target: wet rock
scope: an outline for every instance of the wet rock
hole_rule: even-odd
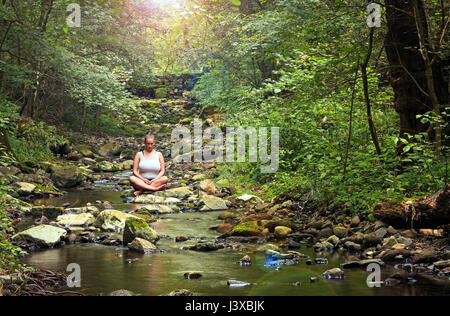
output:
[[[153,204],[164,203],[165,199],[161,196],[157,196],[156,194],[141,194],[140,196],[132,198],[131,203],[142,204]]]
[[[188,279],[198,279],[202,277],[202,274],[199,272],[186,272],[184,275],[185,278]]]
[[[125,297],[134,296],[136,295],[132,292],[127,290],[119,290],[112,292],[107,295],[110,296],[114,296]]]
[[[155,192],[154,194],[155,196],[168,197],[173,197],[181,199],[187,198],[188,197],[194,195],[194,191],[193,193],[188,187],[178,187],[180,188],[167,189],[169,190]]]
[[[159,215],[162,214],[169,214],[176,213],[179,208],[175,205],[156,204],[152,204],[150,205],[146,205],[140,208],[137,212],[138,213],[149,212],[147,213]]]
[[[245,256],[238,261],[238,265],[239,264],[242,266],[250,266],[252,263],[251,258],[247,255]]]
[[[198,242],[198,243],[192,246],[187,246],[182,248],[185,250],[198,251],[202,252],[206,252],[215,251],[223,248],[223,245],[221,245],[211,242]]]
[[[334,248],[333,244],[332,244],[328,242],[317,242],[313,247],[316,252],[329,251],[333,249]]]
[[[290,239],[286,242],[285,246],[289,249],[299,249],[301,247],[300,243],[299,243],[292,239]]]
[[[74,166],[53,166],[52,169],[51,179],[57,188],[71,188],[75,187],[79,185],[83,182],[84,176],[82,171],[78,167]]]
[[[251,285],[251,283],[235,280],[230,280],[226,282],[229,287],[243,287]]]
[[[245,237],[258,236],[264,236],[263,231],[263,227],[259,226],[257,221],[252,221],[248,222],[242,223],[233,228],[233,230],[228,234],[231,236],[241,236]]]
[[[184,236],[177,236],[175,239],[176,242],[184,242],[188,240],[189,240],[189,238]]]
[[[83,213],[85,214],[67,214],[58,216],[57,220],[57,224],[58,224],[62,226],[88,226],[94,224],[96,220],[95,218],[92,214],[88,213]]]
[[[59,243],[60,243],[61,239],[66,236],[67,232],[66,230],[57,227],[46,225],[41,225],[29,229],[15,235],[11,238],[16,241],[23,240],[34,245],[46,247],[52,247]]]
[[[127,245],[130,249],[141,253],[148,254],[154,253],[158,251],[157,247],[155,245],[148,241],[140,238],[135,238],[132,242]]]
[[[444,269],[448,267],[450,267],[450,260],[440,260],[442,261],[437,261],[433,263],[434,267],[437,269]]]
[[[341,226],[337,226],[333,228],[333,234],[340,238],[345,238],[347,236],[348,232],[348,231],[345,227]]]
[[[429,247],[431,248],[428,248],[415,254],[412,259],[413,261],[413,263],[430,263],[434,262],[438,260],[438,254],[437,250],[433,247]]]
[[[278,238],[282,239],[287,237],[292,231],[292,229],[288,227],[282,226],[277,226],[274,231],[276,239],[277,238]]]
[[[333,232],[332,228],[328,227],[326,228],[325,228],[319,231],[317,235],[320,238],[327,238],[333,236]]]
[[[184,289],[178,289],[180,290],[175,290],[168,294],[168,296],[174,296],[172,297],[181,296],[197,296],[197,295],[193,293],[188,290]]]
[[[335,247],[339,244],[340,240],[336,235],[334,235],[330,236],[327,240],[327,242],[331,244]]]
[[[94,168],[94,171],[110,172],[114,172],[122,170],[122,169],[119,165],[111,163],[112,162],[106,161],[101,161],[103,162],[99,162]]]
[[[268,250],[272,250],[274,251],[281,252],[281,248],[277,245],[268,243],[264,245],[258,247],[256,251],[259,252],[264,252],[264,253]]]
[[[361,251],[362,248],[361,245],[355,243],[350,241],[348,241],[344,243],[344,247],[350,251],[358,252]]]
[[[363,247],[366,248],[373,247],[377,245],[382,242],[382,239],[379,237],[374,234],[376,233],[372,233],[364,235],[363,242]]]
[[[136,238],[141,238],[155,244],[159,240],[159,236],[156,231],[151,228],[145,220],[135,217],[131,217],[126,218],[123,233],[123,244],[127,244],[131,242]]]
[[[310,277],[310,283],[316,283],[319,279],[316,277]]]
[[[382,249],[387,250],[391,249],[392,247],[398,243],[395,237],[394,236],[390,236],[392,237],[386,238],[384,239],[382,245]]]
[[[339,268],[333,268],[335,269],[330,269],[326,271],[322,274],[322,277],[326,279],[344,279],[345,273]]]
[[[386,280],[385,278],[384,285],[387,287],[394,287],[399,285],[403,282],[401,280],[394,278],[387,278]]]
[[[316,264],[328,264],[328,259],[324,258],[315,258],[314,261]]]
[[[374,263],[375,264],[379,264],[377,265],[383,266],[385,265],[383,261],[380,259],[366,259],[368,260],[352,261],[348,261],[340,265],[341,269],[360,268],[365,268],[369,265]]]
[[[36,217],[40,217],[44,216],[50,219],[54,219],[63,214],[64,212],[64,208],[60,207],[46,206],[34,206],[31,210],[31,215],[36,218]]]
[[[359,215],[358,217],[357,215],[353,217],[351,221],[351,227],[355,227],[359,226],[360,222],[360,220]]]
[[[380,228],[374,232],[375,236],[379,238],[384,238],[387,234],[387,230],[383,227]]]

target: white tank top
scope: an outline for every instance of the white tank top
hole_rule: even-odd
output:
[[[141,156],[141,157],[139,165],[139,172],[141,176],[147,179],[153,179],[157,177],[161,169],[159,158],[159,152],[155,151],[152,158],[149,159],[145,157],[145,156],[142,151],[140,152]]]

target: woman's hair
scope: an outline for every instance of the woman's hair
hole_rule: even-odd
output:
[[[144,139],[144,143],[145,143],[147,139],[155,139],[155,137],[151,131],[148,131],[148,132],[145,137]]]

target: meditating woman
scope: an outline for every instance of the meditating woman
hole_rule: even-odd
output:
[[[137,153],[134,160],[133,175],[129,179],[135,189],[134,195],[137,196],[141,195],[145,191],[158,191],[165,190],[168,179],[165,175],[165,165],[163,155],[159,152],[155,150],[155,138],[153,134],[148,133],[145,138],[145,149],[142,151]]]

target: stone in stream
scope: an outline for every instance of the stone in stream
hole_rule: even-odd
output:
[[[315,258],[314,260],[316,264],[328,264],[328,259],[324,258]]]
[[[247,255],[245,256],[238,261],[238,265],[239,264],[242,266],[250,266],[252,263],[251,258]]]
[[[107,295],[110,296],[114,296],[125,297],[130,296],[134,296],[136,295],[132,292],[127,290],[118,290],[113,292],[112,292]]]
[[[224,248],[224,246],[211,242],[198,242],[198,243],[192,246],[187,246],[183,247],[183,250],[188,250],[195,251],[206,252],[215,251]]]
[[[87,207],[70,208],[64,209],[63,213],[64,212],[66,214],[77,214],[90,213],[95,216],[97,216],[100,214],[100,210],[97,207],[93,206],[85,206]]]
[[[63,214],[64,213],[64,209],[63,207],[43,206],[34,206],[31,210],[31,215],[36,218],[36,217],[40,217],[44,216],[50,219],[54,219]]]
[[[186,272],[184,275],[185,278],[188,279],[198,279],[202,277],[202,274],[199,272]]]
[[[152,204],[150,205],[145,205],[142,207],[137,211],[138,213],[143,212],[148,212],[151,214],[158,214],[156,215],[163,214],[168,214],[175,213],[179,211],[179,207],[175,205],[156,204]]]
[[[258,225],[258,221],[250,221],[248,222],[242,223],[234,227],[232,231],[228,233],[228,235],[233,236],[238,236],[247,237],[258,236],[260,237],[264,236],[263,229],[264,228]]]
[[[72,165],[66,166],[53,166],[52,169],[51,179],[57,188],[71,188],[75,187],[79,185],[83,182],[84,176],[81,170],[77,167]]]
[[[228,280],[227,283],[228,286],[231,287],[243,287],[251,285],[251,283],[235,280]]]
[[[62,226],[88,226],[93,224],[96,220],[94,216],[92,214],[88,213],[83,213],[85,214],[67,214],[59,216],[58,216],[57,220],[57,224],[61,225]]]
[[[185,236],[177,236],[175,239],[176,242],[184,242],[188,240],[189,240],[189,238]]]
[[[333,269],[331,269],[326,271],[321,275],[326,279],[344,279],[345,274],[344,273],[340,268],[335,268]]]
[[[131,201],[131,203],[143,204],[153,204],[164,203],[165,200],[164,197],[155,195],[156,194],[141,194],[140,196],[132,198]]]
[[[156,243],[160,238],[156,231],[151,228],[145,220],[133,216],[129,216],[125,221],[125,224],[123,232],[123,242],[125,245],[131,242],[136,238],[141,238],[146,240],[152,243]]]
[[[168,296],[197,296],[197,295],[193,293],[188,290],[184,289],[178,289],[180,290],[175,290],[168,294]]]
[[[139,238],[135,238],[132,242],[127,245],[130,249],[141,253],[148,254],[154,253],[158,251],[158,248],[150,242],[146,240]]]
[[[114,210],[105,210],[99,214],[94,224],[95,227],[99,228],[103,231],[107,231],[118,232],[124,230],[126,220],[131,217],[138,218],[120,211]],[[127,242],[131,242],[131,240]]]
[[[292,231],[292,229],[288,227],[282,226],[277,226],[276,228],[275,226],[274,234],[276,238],[278,238],[282,239],[287,238],[287,237]]]
[[[29,229],[15,235],[11,238],[16,241],[19,240],[25,240],[25,241],[38,246],[48,247],[52,247],[59,243],[62,238],[66,236],[67,232],[66,230],[57,227],[46,225],[41,225]]]
[[[190,196],[194,195],[194,192],[192,191],[187,187],[177,187],[179,188],[170,189],[163,191],[154,192],[153,194],[156,196],[163,197],[172,197],[182,199],[186,198]]]
[[[344,263],[340,265],[341,269],[360,268],[365,268],[370,264],[377,264],[381,266],[383,266],[386,264],[380,259],[366,259],[368,260],[353,261],[349,261]]]
[[[94,168],[94,171],[100,172],[98,171],[107,172],[114,172],[122,170],[122,169],[123,168],[116,164],[114,164],[108,161],[101,161],[103,162],[99,162]]]

